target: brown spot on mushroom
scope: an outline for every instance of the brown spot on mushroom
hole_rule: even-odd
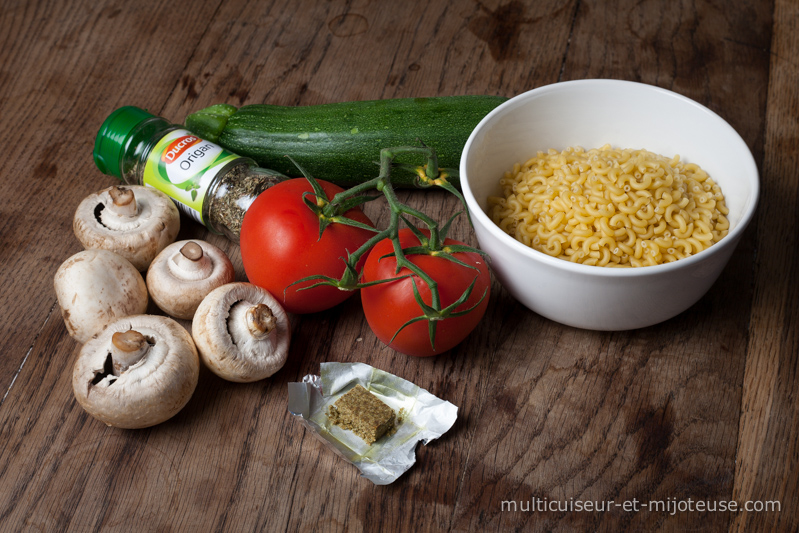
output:
[[[70,314],[69,310],[61,309],[61,313],[67,330],[70,336],[75,337],[76,327],[73,323],[70,318]],[[73,301],[74,303],[74,298]]]

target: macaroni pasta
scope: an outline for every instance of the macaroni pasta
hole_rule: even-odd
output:
[[[488,198],[490,216],[501,229],[521,242],[551,256],[588,265],[615,267],[636,267],[653,265],[682,259],[707,248],[725,236],[729,230],[728,211],[719,186],[696,164],[684,163],[676,156],[670,159],[645,150],[615,149],[606,145],[598,149],[568,148],[561,152],[551,149],[547,153],[541,152],[523,164],[517,163],[500,181],[504,196]]]

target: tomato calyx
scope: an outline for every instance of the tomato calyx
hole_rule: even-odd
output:
[[[364,229],[368,231],[377,232],[376,228],[354,220],[345,216],[345,213],[368,202],[381,197],[376,195],[361,195],[344,198],[339,201],[331,201],[322,187],[305,169],[290,156],[287,156],[309,182],[314,191],[303,194],[303,201],[319,220],[319,239],[321,239],[323,232],[330,224],[337,223]]]
[[[435,350],[435,341],[438,322],[448,318],[454,318],[467,315],[477,309],[488,294],[488,289],[485,289],[480,299],[473,305],[467,309],[459,311],[455,310],[465,303],[469,298],[480,275],[476,275],[469,286],[462,294],[460,298],[448,306],[442,309],[438,309],[425,303],[415,283],[412,284],[415,300],[422,310],[423,314],[407,321],[395,332],[389,344],[393,343],[399,333],[407,327],[414,323],[427,320],[428,324],[428,330],[431,347]]]
[[[459,199],[462,205],[466,206],[466,202],[460,191],[450,182],[450,178],[458,179],[460,172],[456,169],[441,168],[437,166],[437,158],[433,149],[430,149],[430,156],[426,164],[415,166],[404,164],[395,164],[393,168],[401,168],[406,171],[416,174],[415,183],[418,188],[427,188],[435,186],[442,188],[454,195]],[[472,225],[471,218],[467,208],[465,212],[470,225]],[[429,149],[420,141],[421,146],[424,151]]]

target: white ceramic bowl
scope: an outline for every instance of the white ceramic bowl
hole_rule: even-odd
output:
[[[491,256],[491,267],[502,285],[519,301],[538,314],[567,325],[594,330],[628,330],[656,324],[680,313],[700,299],[719,276],[753,215],[760,190],[757,166],[745,142],[727,122],[705,107],[681,95],[649,85],[615,80],[580,80],[540,87],[510,99],[488,114],[473,131],[464,148],[460,166],[461,183],[480,247]],[[644,149],[667,156],[680,155],[682,161],[697,163],[719,184],[730,212],[728,216],[731,226],[728,235],[706,250],[676,262],[654,266],[620,269],[582,265],[551,257],[528,247],[503,232],[487,215],[487,196],[501,194],[499,180],[505,171],[552,147],[559,151],[569,147],[597,148],[607,143],[618,148]]]

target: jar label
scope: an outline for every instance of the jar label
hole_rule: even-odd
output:
[[[170,132],[159,140],[148,155],[143,174],[143,183],[159,190],[176,200],[179,209],[199,222],[205,224],[202,218],[203,204],[208,188],[222,169],[232,161],[240,157],[215,144],[200,138],[185,129],[178,129]]]

